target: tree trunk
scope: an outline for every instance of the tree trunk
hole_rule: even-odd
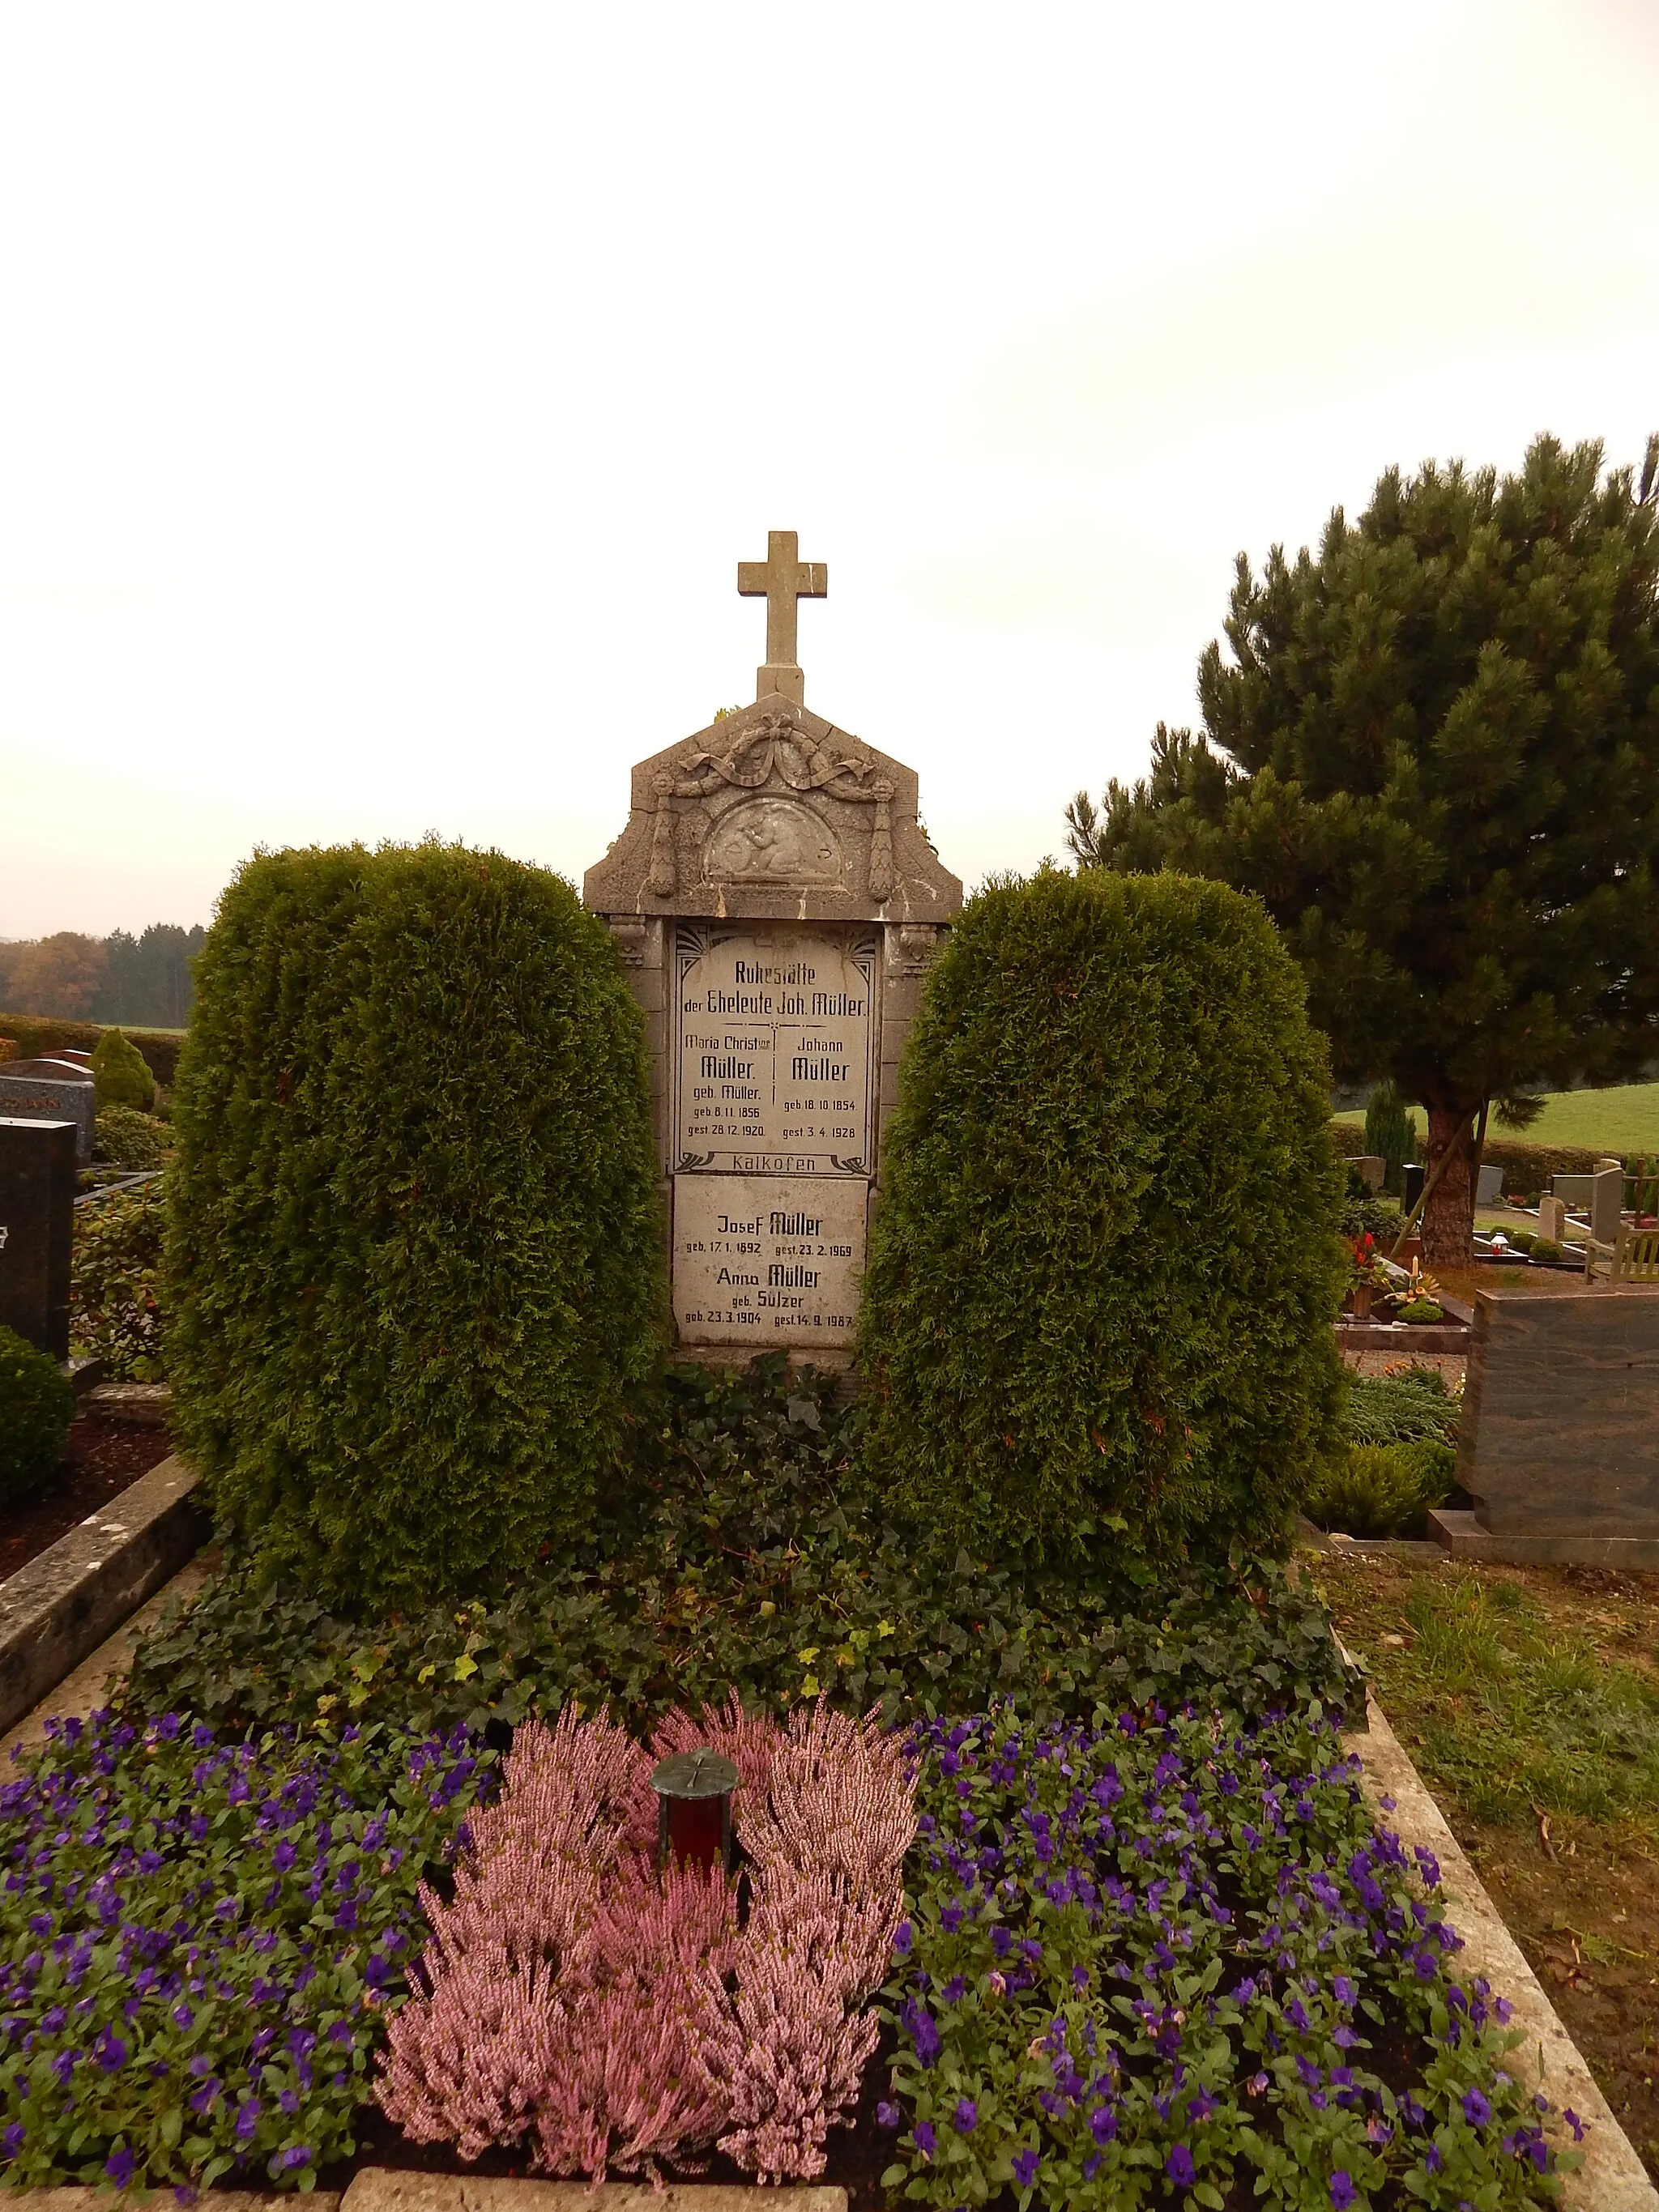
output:
[[[1471,1121],[1476,1107],[1430,1105],[1427,1109],[1427,1166],[1431,1174],[1449,1144],[1457,1145],[1456,1156],[1449,1161],[1426,1204],[1421,1224],[1424,1266],[1428,1268],[1467,1268],[1472,1265],[1475,1188]]]

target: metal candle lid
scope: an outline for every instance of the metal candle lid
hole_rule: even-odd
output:
[[[731,1794],[739,1780],[738,1769],[730,1759],[706,1747],[675,1754],[661,1761],[652,1772],[652,1786],[662,1796],[685,1799],[719,1797]]]

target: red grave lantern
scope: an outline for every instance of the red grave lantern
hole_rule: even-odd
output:
[[[665,1863],[671,1850],[682,1859],[708,1868],[718,1864],[729,1872],[732,1850],[732,1795],[738,1781],[738,1769],[731,1760],[705,1747],[673,1755],[658,1764],[651,1780],[659,1799],[659,1863]]]

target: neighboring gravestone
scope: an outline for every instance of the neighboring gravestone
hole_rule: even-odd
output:
[[[824,567],[799,562],[794,532],[770,532],[767,562],[739,563],[739,593],[768,598],[768,660],[757,672],[757,700],[634,768],[629,825],[584,882],[584,900],[617,934],[629,981],[647,1017],[656,1132],[669,1228],[673,1310],[681,1345],[747,1353],[781,1346],[808,1358],[844,1354],[851,1338],[887,1119],[896,1099],[896,1063],[918,1001],[922,973],[962,901],[961,881],[944,868],[918,823],[916,775],[806,708],[796,649],[796,599],[826,594]]]
[[[1616,1243],[1621,1221],[1625,1189],[1625,1179],[1622,1162],[1603,1163],[1593,1177],[1589,1208],[1591,1237],[1599,1243],[1610,1245]]]
[[[1348,1164],[1373,1193],[1381,1193],[1385,1178],[1387,1164],[1383,1156],[1360,1155],[1352,1157]]]
[[[1566,1220],[1565,1206],[1562,1200],[1552,1194],[1540,1198],[1539,1210],[1539,1235],[1541,1239],[1561,1244],[1565,1240]]]
[[[44,1057],[12,1060],[0,1066],[0,1115],[74,1122],[76,1131],[76,1154],[81,1166],[91,1162],[96,1105],[95,1085],[89,1071],[70,1061]]]
[[[64,1360],[69,1356],[70,1252],[76,1176],[75,1125],[68,1122],[0,1116],[0,1325],[14,1329],[36,1347]]]
[[[1474,1513],[1442,1510],[1430,1519],[1455,1555],[1510,1560],[1593,1563],[1639,1569],[1659,1568],[1659,1294],[1641,1290],[1559,1293],[1479,1291],[1460,1425],[1456,1482],[1477,1501]]]
[[[1503,1195],[1504,1170],[1500,1164],[1482,1164],[1478,1170],[1476,1204],[1485,1206],[1500,1202]]]

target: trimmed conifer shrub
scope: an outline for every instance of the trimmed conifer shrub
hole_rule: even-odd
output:
[[[872,1407],[868,1450],[901,1508],[980,1551],[1027,1545],[1055,1558],[1103,1544],[1158,1560],[1198,1538],[1276,1544],[1338,1433],[1341,1376],[1331,1328],[1344,1279],[1337,1224],[1344,1181],[1326,1133],[1328,1082],[1322,1044],[1307,1022],[1301,978],[1260,903],[1212,882],[1043,871],[1031,879],[994,882],[969,904],[931,974],[905,1055],[860,1309],[859,1352]]]
[[[272,1563],[300,1567],[328,1595],[381,1601],[457,1589],[483,1571],[527,1564],[544,1540],[568,1541],[586,1529],[597,1483],[615,1462],[625,1423],[624,1394],[659,1358],[665,1306],[643,1031],[611,938],[561,878],[501,857],[430,842],[414,848],[292,850],[253,859],[226,892],[198,965],[192,1026],[178,1074],[167,1252],[168,1358],[179,1444],[200,1469],[218,1511]]]
[[[105,1030],[92,1051],[91,1062],[98,1108],[123,1107],[147,1112],[155,1104],[156,1081],[139,1051],[118,1026]]]
[[[15,1504],[42,1489],[52,1475],[64,1449],[73,1413],[73,1390],[57,1361],[9,1328],[0,1326],[0,1505]]]

